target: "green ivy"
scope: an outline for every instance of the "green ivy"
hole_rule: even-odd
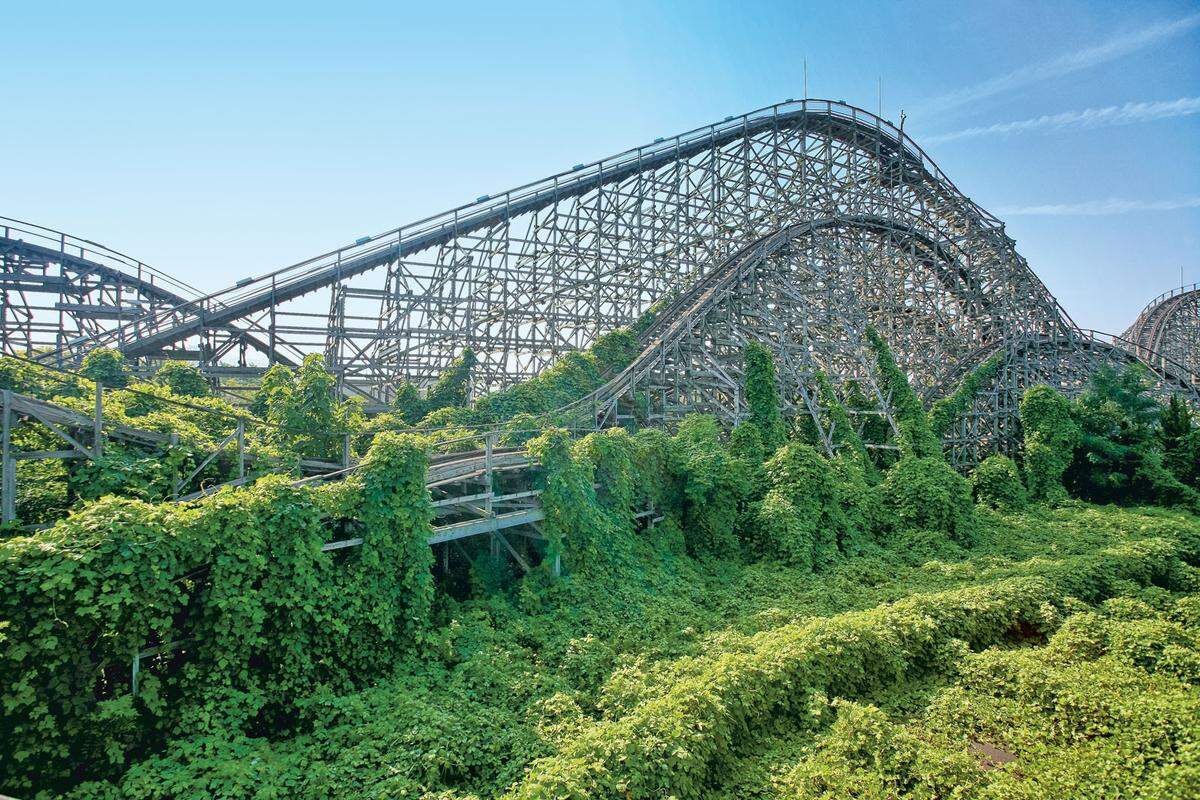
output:
[[[963,543],[969,543],[974,529],[973,506],[970,487],[963,477],[940,458],[925,458],[905,457],[889,470],[882,485],[883,498],[895,517],[899,526],[905,529],[922,529],[940,531]]]
[[[1040,385],[1028,388],[1022,396],[1019,407],[1024,436],[1024,461],[1026,484],[1032,499],[1057,501],[1066,497],[1062,482],[1063,476],[1073,459],[1074,450],[1081,437],[1081,431],[1072,416],[1069,401],[1049,386]]]
[[[184,397],[204,397],[210,395],[210,387],[200,370],[194,365],[175,360],[167,360],[160,365],[155,374],[155,380],[168,388],[170,392],[177,396]]]
[[[744,389],[750,420],[761,432],[765,446],[772,452],[783,443],[786,432],[781,414],[774,361],[770,350],[756,342],[750,341],[744,347]]]
[[[953,394],[935,402],[929,413],[929,426],[932,434],[940,440],[946,435],[954,421],[968,411],[981,390],[994,380],[1004,362],[1003,353],[994,355],[967,375]]]
[[[130,381],[130,374],[123,354],[117,350],[106,348],[96,348],[89,351],[81,361],[79,375],[110,388],[124,388]]]
[[[107,496],[34,536],[0,540],[0,636],[0,691],[9,746],[0,753],[0,783],[14,791],[60,786],[65,780],[112,775],[164,732],[249,733],[260,729],[287,730],[296,700],[323,683],[349,689],[389,669],[397,654],[420,649],[426,641],[433,600],[429,539],[431,510],[426,484],[424,441],[395,434],[379,435],[354,482],[335,491],[294,487],[282,476],[263,478],[253,487],[228,490],[192,505],[159,504]],[[349,514],[364,543],[338,556],[321,551],[331,523],[322,511]],[[139,693],[133,698],[131,666],[135,653],[162,648],[142,659]],[[118,729],[97,758],[97,736],[114,726]]]
[[[880,476],[877,468],[871,459],[864,442],[852,423],[846,407],[838,397],[829,379],[823,371],[819,370],[815,374],[818,396],[828,418],[833,443],[836,448],[846,448],[859,463],[866,479],[871,484],[878,483]]]
[[[1027,492],[1021,480],[1017,466],[1013,460],[1003,455],[995,454],[986,458],[971,471],[970,484],[974,498],[977,503],[1001,510],[1012,511],[1020,510],[1027,504]]]
[[[876,357],[876,365],[885,394],[890,397],[893,417],[899,432],[898,444],[902,454],[919,458],[942,457],[941,441],[931,431],[928,419],[918,397],[911,387],[906,376],[898,367],[889,346],[873,327],[867,326],[866,337]]]
[[[714,417],[702,415],[689,415],[680,424],[670,447],[672,471],[680,478],[682,485],[682,526],[690,553],[697,556],[734,558],[740,550],[737,528],[743,505],[751,490],[750,478],[742,461],[732,456],[721,440],[722,432]]]

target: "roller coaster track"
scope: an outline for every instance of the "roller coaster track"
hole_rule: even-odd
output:
[[[1181,366],[1193,384],[1200,386],[1200,286],[1193,284],[1163,294],[1151,301],[1142,311],[1134,323],[1122,336],[1131,343],[1139,356],[1154,363],[1165,360]]]
[[[735,424],[745,413],[741,375],[741,354],[746,341],[768,342],[776,354],[785,404],[791,412],[808,415],[831,455],[835,447],[830,417],[814,385],[818,370],[839,385],[850,381],[875,402],[894,430],[890,403],[862,334],[868,326],[894,325],[897,309],[881,303],[880,287],[896,274],[883,269],[870,276],[837,268],[853,239],[828,253],[832,230],[870,237],[915,258],[951,298],[970,298],[974,287],[954,257],[897,220],[841,216],[795,225],[744,248],[662,308],[640,337],[641,352],[619,375],[559,413],[574,424],[614,425],[629,419],[659,423],[693,412],[715,413]],[[1023,390],[1034,383],[1050,383],[1069,395],[1077,394],[1097,367],[1138,362],[1149,368],[1152,390],[1158,394],[1181,393],[1200,408],[1200,394],[1181,365],[1155,353],[1137,354],[1130,341],[1072,327],[1029,335],[1010,336],[1007,315],[1020,312],[1020,305],[1004,309],[1002,296],[977,304],[986,312],[972,321],[994,319],[995,326],[962,338],[982,345],[953,354],[948,350],[901,353],[901,360],[927,401],[952,393],[966,373],[999,353],[1003,363],[991,385],[983,387],[971,410],[946,438],[955,463],[972,465],[989,452],[1014,448],[1016,408]],[[933,317],[945,303],[936,301],[916,310],[918,318]],[[745,308],[776,308],[774,319],[745,313]],[[881,259],[872,256],[851,263],[875,263]],[[905,282],[913,279],[907,269],[899,274]],[[892,338],[904,346],[905,337]]]
[[[516,474],[527,485],[537,464],[523,448],[498,446],[502,435],[512,435],[512,431],[487,430],[439,442],[434,448],[459,448],[430,455],[425,482],[432,496],[435,520],[429,544],[440,544],[482,534],[495,534],[506,529],[533,526],[543,518],[536,488],[498,493],[495,478],[500,473]],[[0,419],[3,431],[0,470],[0,525],[17,520],[18,463],[32,460],[101,459],[110,441],[153,452],[178,445],[172,434],[138,428],[105,413],[104,390],[97,389],[93,414],[52,402],[5,389],[0,390]],[[345,438],[342,464],[304,458],[298,462],[262,460],[242,447],[248,426],[264,424],[249,417],[223,420],[229,434],[213,449],[194,454],[199,464],[189,475],[177,474],[171,498],[179,502],[190,502],[216,494],[225,488],[244,485],[273,472],[288,473],[298,468],[311,475],[296,484],[341,480],[361,469],[361,464],[351,463],[348,434],[330,433],[331,438]],[[189,491],[206,466],[223,455],[235,464],[238,477]],[[11,433],[24,423],[39,426],[60,449],[32,450],[18,446]],[[359,545],[361,538],[326,544],[326,551]],[[537,537],[536,531],[522,530],[521,535]]]
[[[126,343],[123,337],[129,321],[186,304],[201,296],[200,290],[134,258],[90,240],[20,220],[0,217],[0,293],[4,302],[0,306],[0,330],[3,334],[1,352],[12,355],[30,355],[47,350],[53,354],[99,340],[121,347]],[[295,361],[282,353],[272,353],[258,337],[229,325],[232,340],[272,356],[275,361],[291,364]],[[44,360],[62,363],[52,355],[43,355]]]
[[[71,362],[92,346],[120,344],[130,357],[151,357],[189,337],[221,338],[221,328],[240,320],[244,328],[264,331],[267,348],[295,352],[320,339],[328,362],[350,383],[384,402],[400,379],[428,384],[463,347],[473,347],[480,359],[479,389],[494,389],[537,374],[564,352],[586,346],[598,335],[630,320],[673,287],[695,281],[737,249],[787,225],[836,214],[917,215],[926,238],[955,253],[980,287],[1003,283],[1011,273],[1022,273],[1017,286],[1039,310],[1029,315],[1028,324],[1055,327],[1070,321],[1013,250],[1000,222],[962,195],[909,138],[889,123],[865,111],[831,101],[809,100],[776,105],[655,142],[367,239],[227,289],[145,315],[87,339],[72,341],[47,358]],[[313,310],[291,313],[286,304],[324,288],[332,288],[327,323],[312,325]],[[373,271],[382,273],[382,286],[368,289],[351,286],[348,281]]]
[[[1004,440],[1012,429],[1018,392],[1032,380],[1057,382],[1070,392],[1089,365],[1130,357],[1123,349],[1080,330],[1016,251],[1001,222],[965,196],[903,131],[869,112],[829,100],[805,100],[774,105],[636,148],[378,235],[210,294],[160,302],[114,325],[60,338],[54,350],[38,356],[48,362],[74,364],[92,346],[118,346],[135,361],[187,354],[215,378],[320,351],[346,391],[386,406],[402,381],[428,386],[466,346],[476,352],[475,392],[495,390],[539,374],[566,353],[583,348],[670,297],[642,338],[643,353],[600,391],[571,408],[592,417],[585,426],[638,415],[665,422],[691,411],[708,411],[736,421],[745,411],[740,388],[740,352],[749,339],[774,349],[788,410],[823,418],[812,387],[818,369],[841,390],[851,384],[874,393],[886,415],[889,398],[882,394],[863,346],[863,331],[871,324],[885,336],[926,400],[944,393],[989,354],[1006,353],[1008,368],[959,429],[959,442],[968,448]],[[1133,355],[1154,368],[1156,384],[1165,391],[1192,391],[1179,377],[1183,354],[1140,341]]]

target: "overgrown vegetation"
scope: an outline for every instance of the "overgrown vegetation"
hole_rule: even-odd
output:
[[[744,390],[750,418],[730,430],[711,416],[689,416],[673,430],[607,430],[580,437],[550,426],[527,442],[542,466],[537,486],[545,519],[521,550],[533,568],[521,576],[501,548],[430,549],[431,501],[425,483],[428,449],[444,432],[419,436],[388,431],[409,409],[366,423],[358,405],[338,401],[333,378],[316,359],[268,372],[252,402],[269,424],[250,436],[262,457],[337,460],[349,432],[363,465],[343,481],[312,488],[281,474],[186,505],[160,502],[181,465],[136,465],[103,497],[87,498],[83,485],[104,487],[115,461],[70,468],[71,506],[48,507],[52,528],[0,541],[0,677],[7,748],[0,752],[0,791],[85,798],[409,796],[440,798],[940,797],[1191,796],[1200,767],[1200,610],[1200,523],[1196,511],[1196,427],[1185,405],[1157,406],[1137,373],[1100,373],[1075,401],[1047,387],[1030,388],[1021,405],[1024,448],[986,459],[965,478],[945,461],[938,441],[998,366],[993,361],[968,377],[961,391],[926,412],[882,337],[867,332],[898,434],[891,440],[860,388],[814,378],[821,428],[784,424],[769,350],[747,348]],[[467,405],[471,354],[464,354],[434,393],[407,393],[423,423],[516,419],[524,426],[585,393],[633,359],[637,339],[621,331],[530,382]],[[184,365],[163,365],[154,382],[105,391],[116,414],[177,433],[184,461],[230,431],[236,416]],[[96,388],[85,379],[52,380],[0,361],[1,384],[87,409]],[[116,387],[119,359],[97,358],[91,377]],[[351,538],[363,545],[324,552],[324,543]],[[1123,509],[1093,502],[1171,506]]]

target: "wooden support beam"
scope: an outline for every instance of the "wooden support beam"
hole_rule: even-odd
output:
[[[468,521],[435,528],[433,536],[428,540],[430,544],[435,544],[487,533],[542,520],[545,516],[541,508],[536,508],[498,515],[492,518]]]
[[[51,421],[40,413],[42,409],[36,410],[30,408],[25,412],[47,427],[54,433],[69,443],[80,453],[84,456],[90,458],[94,457],[94,452],[92,448],[86,447],[76,439],[67,433],[54,422]]]
[[[102,384],[98,380],[95,385],[95,400],[93,426],[93,448],[94,458],[99,458],[103,456],[104,445],[103,440],[103,395],[104,389]]]
[[[85,457],[75,450],[65,450],[51,451],[44,450],[40,451],[14,451],[11,458],[16,461],[31,460],[64,459],[72,459]]]
[[[322,551],[331,551],[351,547],[361,546],[364,542],[364,538],[360,537],[327,543],[322,546]]]
[[[0,445],[2,449],[0,456],[0,523],[7,523],[15,520],[15,464],[10,456],[11,445],[12,393],[10,389],[4,389],[2,403],[2,432],[0,432]]]
[[[238,429],[232,432],[221,441],[213,452],[208,455],[191,473],[180,481],[178,489],[180,490],[189,483],[197,475],[215,459],[219,456],[232,440],[238,437],[241,431],[241,424],[239,420]]]
[[[503,534],[496,531],[493,535],[510,553],[522,568],[525,573],[531,572],[531,567],[528,563],[515,549]]]

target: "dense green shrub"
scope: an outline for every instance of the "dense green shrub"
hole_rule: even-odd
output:
[[[474,351],[467,347],[440,375],[425,397],[424,409],[426,413],[449,407],[462,407],[468,404],[471,388],[472,372],[477,361]]]
[[[1181,504],[1200,509],[1200,494],[1184,484],[1165,466],[1160,429],[1161,408],[1150,394],[1144,368],[1135,365],[1119,371],[1107,366],[1097,370],[1071,409],[1080,430],[1080,435],[1072,463],[1064,477],[1072,494],[1096,502],[1155,502],[1168,505]]]
[[[361,483],[339,490],[344,511],[356,517],[364,541],[334,567],[334,556],[320,549],[328,535],[320,498],[327,490],[293,487],[283,478],[270,476],[251,488],[229,490],[190,506],[104,498],[37,535],[0,540],[0,625],[6,645],[0,651],[0,681],[7,745],[0,754],[0,784],[11,790],[53,787],[70,778],[103,777],[122,768],[129,756],[141,754],[161,733],[213,731],[228,736],[261,728],[286,730],[296,700],[322,682],[346,688],[362,684],[421,644],[431,611],[430,503],[426,489],[424,444],[419,441],[382,433],[363,465]],[[146,647],[137,697],[132,695],[131,662]]]
[[[1163,453],[1164,464],[1179,481],[1196,489],[1200,489],[1200,428],[1194,424],[1191,411],[1179,394],[1172,394],[1167,405],[1162,408],[1159,426],[1159,440]]]
[[[611,375],[621,371],[640,353],[641,349],[637,336],[632,330],[625,328],[619,328],[597,338],[590,351],[595,357],[598,366],[603,376]]]
[[[249,408],[250,413],[260,419],[267,419],[270,407],[284,407],[295,388],[295,376],[291,369],[282,364],[274,364],[267,369],[260,380],[255,392],[252,396]]]
[[[82,360],[79,371],[80,375],[90,380],[95,381],[109,388],[122,388],[128,385],[131,377],[123,354],[117,350],[105,348],[96,348],[89,351]]]
[[[604,381],[628,366],[640,349],[636,337],[630,330],[621,328],[600,336],[588,351],[564,353],[552,366],[530,379],[506,389],[488,394],[476,400],[475,407],[483,417],[490,421],[501,422],[526,414],[535,417],[546,415],[581,398],[602,385]]]
[[[975,502],[997,509],[1010,511],[1019,510],[1024,507],[1027,501],[1027,493],[1016,465],[1008,456],[997,454],[986,458],[973,469],[970,476],[970,483]]]
[[[764,465],[770,488],[761,502],[749,542],[752,552],[761,557],[773,558],[803,569],[819,568],[832,562],[837,553],[837,530],[840,525],[839,488],[830,464],[812,446],[792,441],[782,448]]]
[[[210,395],[210,387],[198,368],[194,365],[175,360],[167,360],[160,365],[155,374],[155,380],[169,389],[173,394],[184,397],[202,397]]]
[[[959,657],[954,683],[938,691],[924,711],[909,720],[871,705],[834,700],[830,710],[836,718],[795,766],[774,778],[775,789],[783,796],[806,796],[816,786],[827,796],[922,798],[946,796],[1044,798],[1075,796],[1165,798],[1189,798],[1200,786],[1200,700],[1192,673],[1174,666],[1197,658],[1196,632],[1162,620],[1148,607],[1144,616],[1114,623],[1091,611],[1071,615],[1045,647],[991,650]]]
[[[309,354],[293,377],[290,372],[278,371],[272,377],[270,369],[264,378],[262,399],[266,409],[266,419],[274,428],[265,432],[270,442],[295,457],[337,463],[342,457],[344,433],[352,433],[364,427],[362,407],[358,402],[339,399],[336,377],[328,371],[321,354]]]
[[[574,444],[572,456],[576,458],[585,459],[592,464],[597,500],[617,527],[626,534],[632,534],[632,517],[637,499],[635,487],[638,477],[635,465],[636,452],[632,438],[625,429],[615,428],[589,434]]]
[[[742,461],[732,456],[721,440],[721,429],[714,418],[702,415],[690,415],[682,421],[671,443],[670,453],[672,470],[682,481],[682,526],[690,553],[694,555],[727,558],[736,557],[739,551],[737,528],[742,506],[751,490],[750,478]]]
[[[969,543],[974,528],[973,507],[970,487],[963,477],[939,458],[921,458],[905,457],[889,470],[882,485],[883,498],[902,528],[935,530],[950,534],[951,538],[964,543]]]
[[[395,398],[393,399],[392,406],[400,424],[407,425],[416,425],[424,415],[424,401],[415,385],[407,382],[402,382],[397,389]]]
[[[528,451],[544,467],[544,479],[540,498],[545,517],[542,528],[549,539],[545,562],[547,568],[560,559],[566,571],[587,574],[611,572],[615,557],[624,556],[628,537],[620,536],[617,526],[598,500],[595,487],[595,466],[585,451],[576,456],[567,432],[553,428],[528,443]]]
[[[1074,449],[1082,434],[1072,416],[1069,401],[1049,386],[1039,385],[1027,389],[1021,398],[1019,410],[1024,434],[1024,452],[1025,482],[1031,498],[1037,500],[1059,500],[1066,495],[1061,479],[1074,458]]]
[[[682,517],[684,500],[684,476],[674,470],[672,439],[663,429],[649,428],[639,431],[633,436],[634,460],[637,467],[637,476],[634,487],[637,498],[634,505],[639,509],[650,508],[678,524]]]
[[[94,392],[92,382],[73,373],[52,370],[36,363],[6,356],[0,356],[0,389],[6,389],[43,399],[49,399],[55,397],[90,397]]]
[[[700,797],[711,787],[710,781],[732,762],[747,733],[787,721],[794,725],[812,724],[813,699],[818,696],[856,697],[931,670],[944,669],[948,651],[960,658],[966,653],[957,640],[977,648],[997,644],[1017,630],[1045,631],[1047,608],[1063,599],[1065,587],[1046,577],[1008,580],[939,594],[909,597],[895,604],[806,623],[794,623],[759,634],[695,666],[620,717],[601,721],[586,729],[558,753],[535,763],[524,781],[507,796],[514,798],[571,797]],[[886,736],[861,737],[857,752],[887,740]],[[1119,569],[1120,560],[1075,570]]]

